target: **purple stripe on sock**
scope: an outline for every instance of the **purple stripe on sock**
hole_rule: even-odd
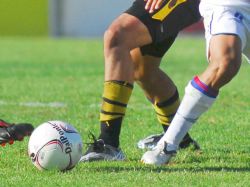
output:
[[[211,88],[201,81],[200,80],[197,75],[196,78],[195,76],[191,82],[192,86],[204,94],[210,97],[215,98],[217,97],[218,93],[219,92]]]

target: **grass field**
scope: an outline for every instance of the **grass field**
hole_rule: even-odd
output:
[[[249,81],[250,65],[244,62],[238,75],[230,84],[224,87],[217,101],[209,112],[200,118],[197,124],[191,131],[192,136],[199,142],[202,148],[202,152],[195,152],[191,149],[180,151],[176,158],[169,165],[158,167],[142,165],[139,161],[144,151],[136,149],[136,142],[141,138],[150,134],[161,132],[161,127],[157,122],[151,106],[144,97],[140,90],[136,85],[129,105],[121,134],[121,147],[128,157],[126,162],[105,162],[80,164],[70,172],[63,173],[55,171],[40,172],[34,167],[27,155],[27,147],[28,139],[21,143],[17,142],[13,146],[0,147],[0,186],[6,187],[11,186],[25,187],[30,186],[111,186],[232,186],[250,186],[250,98]],[[36,126],[46,121],[57,119],[67,121],[74,125],[82,135],[84,142],[88,141],[87,135],[90,130],[97,135],[99,130],[98,116],[99,106],[101,100],[104,70],[103,65],[102,44],[101,40],[57,40],[37,38],[0,38],[0,118],[15,122],[27,121],[32,123]],[[161,68],[170,75],[176,83],[182,96],[186,84],[194,75],[202,71],[206,66],[204,38],[196,38],[180,37],[164,59]]]

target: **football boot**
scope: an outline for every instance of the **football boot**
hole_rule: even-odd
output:
[[[159,144],[151,150],[146,152],[142,157],[141,160],[142,163],[145,164],[154,165],[159,166],[167,164],[171,159],[171,158],[175,156],[177,152],[173,148],[172,150],[170,149],[169,151],[169,147],[168,144],[164,142],[165,143]]]
[[[13,144],[15,140],[16,141],[22,141],[25,136],[30,136],[32,132],[34,129],[32,125],[27,123],[24,123],[12,124],[0,119],[0,145],[5,147],[6,143]]]
[[[103,140],[102,139],[98,139],[97,141],[96,137],[92,134],[89,134],[92,136],[93,142],[94,143],[88,143],[88,148],[86,152],[82,157],[80,161],[80,162],[84,162],[101,161],[121,161],[125,159],[125,156],[121,149],[105,144]]]
[[[138,144],[137,142],[137,147],[140,149],[145,149],[152,150],[157,144],[159,140],[163,137],[164,133],[160,134],[151,135],[143,139],[139,140]],[[199,144],[194,140],[192,139],[188,133],[187,133],[181,142],[179,146],[180,149],[183,149],[188,147],[193,146],[194,150],[199,150],[200,148]]]

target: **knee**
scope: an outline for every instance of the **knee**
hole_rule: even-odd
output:
[[[105,31],[104,36],[104,48],[106,52],[108,52],[113,49],[118,49],[126,47],[126,37],[125,39],[126,32],[124,28],[118,24],[113,24]]]

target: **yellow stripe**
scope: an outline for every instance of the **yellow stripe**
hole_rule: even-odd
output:
[[[100,121],[106,121],[107,123],[107,121],[116,119],[120,117],[122,117],[122,115],[109,115],[101,113],[100,114]]]
[[[156,19],[161,21],[165,19],[177,6],[187,1],[188,0],[171,0],[164,6],[162,6],[164,7],[160,9],[157,13],[152,16],[153,19]],[[177,1],[176,2],[174,6],[171,6],[171,3],[173,3],[173,1]]]
[[[105,82],[104,85],[104,92],[103,97],[108,98],[110,100],[117,101],[121,103],[127,104],[132,92],[132,89],[126,86],[124,86],[117,84],[113,82]]]
[[[122,114],[124,114],[126,110],[126,107],[119,106],[105,102],[106,101],[103,101],[102,106],[102,110],[103,110],[107,112],[124,113]]]
[[[160,123],[161,124],[166,125],[170,125],[171,121],[172,121],[173,117],[168,118],[170,117],[160,116],[158,114],[157,118]]]
[[[104,83],[104,90],[103,97],[115,102],[122,103],[126,106],[128,102],[132,92],[132,88],[128,87],[124,85],[121,85],[111,81],[108,81]],[[115,119],[124,116],[126,111],[126,107],[108,103],[103,100],[102,106],[102,110],[107,112],[116,113],[122,113],[116,115],[112,114],[112,115],[100,113],[100,121],[107,121]]]
[[[158,107],[155,103],[154,108],[157,114],[157,118],[160,123],[160,124],[169,125],[171,122],[173,118],[173,116],[170,116],[174,114],[175,114],[179,106],[180,102],[180,100],[179,99],[174,102],[174,103],[169,106],[165,107],[160,107],[162,108]]]
[[[176,113],[177,110],[179,106],[180,102],[180,100],[176,100],[172,105],[165,107],[160,108],[155,105],[154,104],[154,108],[156,112],[157,113],[164,116],[168,116],[173,114]]]

